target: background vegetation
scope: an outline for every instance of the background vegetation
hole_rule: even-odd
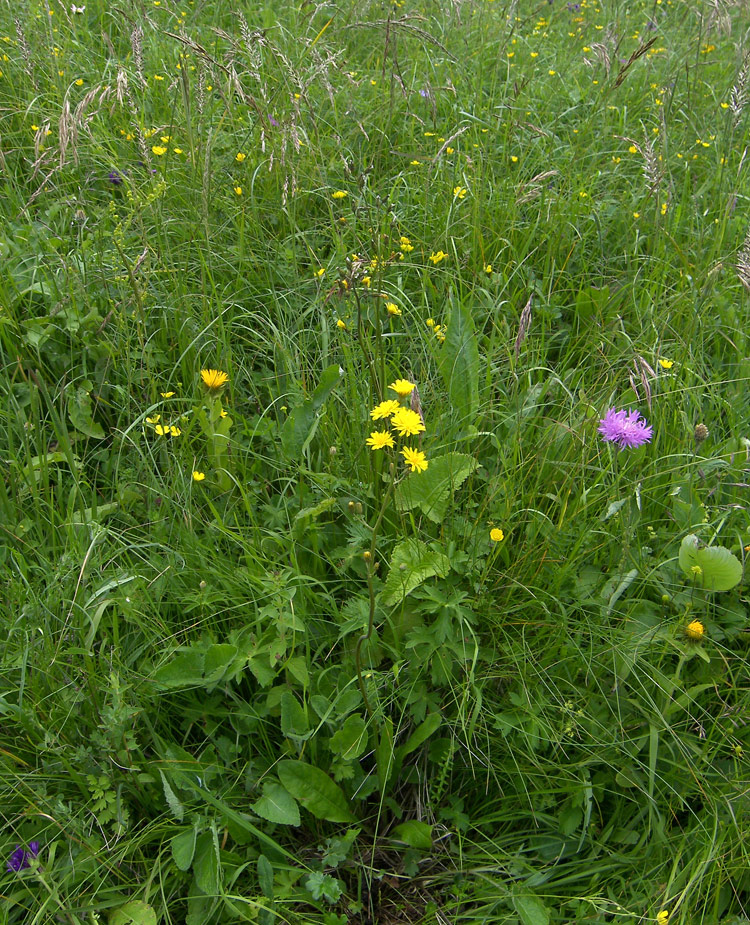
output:
[[[748,923],[748,623],[742,568],[750,545],[747,304],[750,281],[747,156],[750,81],[745,3],[721,0],[535,2],[480,0],[314,3],[5,0],[0,8],[0,416],[3,640],[0,647],[1,817],[0,923],[456,923]],[[375,451],[364,441],[389,425],[370,416],[398,378],[417,385],[404,401],[424,417],[425,431]],[[597,432],[610,407],[640,410],[654,430],[651,443],[621,452]],[[404,466],[403,445],[425,454],[425,471]]]

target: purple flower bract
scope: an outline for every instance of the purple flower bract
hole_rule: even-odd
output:
[[[621,450],[627,447],[637,447],[651,441],[653,429],[638,411],[617,410],[610,408],[600,423],[598,430],[604,440],[617,444]]]

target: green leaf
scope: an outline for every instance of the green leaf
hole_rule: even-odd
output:
[[[258,880],[262,894],[269,899],[273,899],[274,895],[274,874],[273,867],[269,859],[263,854],[258,856],[257,867]]]
[[[272,782],[264,783],[263,794],[251,807],[254,813],[267,821],[279,824],[296,826],[300,826],[300,815],[297,803],[288,791],[280,783]]]
[[[79,388],[69,394],[68,405],[68,415],[73,426],[80,432],[93,439],[103,439],[105,435],[101,425],[93,420],[90,394],[84,388]]]
[[[348,717],[341,728],[333,735],[330,741],[330,748],[344,760],[353,760],[357,758],[366,750],[368,742],[367,728],[364,719],[358,714],[353,714]]]
[[[311,734],[308,718],[303,707],[291,691],[285,690],[281,696],[281,729],[285,736],[302,740],[308,738]]]
[[[705,546],[699,549],[699,538],[691,533],[682,540],[679,556],[679,564],[685,574],[690,580],[694,580],[697,586],[709,591],[726,591],[735,587],[742,579],[742,564],[726,547],[716,546]]]
[[[520,919],[522,925],[549,925],[550,919],[549,911],[543,902],[538,897],[531,895],[513,895],[513,905]]]
[[[303,806],[317,818],[333,822],[354,822],[354,817],[349,807],[349,801],[335,782],[321,769],[301,761],[293,760],[282,760],[277,767],[279,777],[286,790]]]
[[[425,719],[416,729],[405,743],[396,750],[400,761],[409,754],[421,746],[426,740],[432,736],[442,723],[442,716],[438,713],[430,713]]]
[[[390,835],[391,838],[404,843],[410,847],[422,850],[430,850],[432,846],[432,825],[418,820],[410,820],[395,826]]]
[[[194,826],[179,833],[172,838],[170,845],[173,858],[178,868],[183,871],[187,871],[190,867],[192,863],[195,851],[197,833]]]
[[[190,648],[178,654],[154,673],[153,678],[158,687],[166,689],[201,685],[203,680],[203,670],[205,655],[203,651],[194,648]]]
[[[218,894],[219,886],[220,868],[218,840],[215,832],[204,832],[197,840],[193,865],[193,871],[196,883],[201,892],[209,896],[214,896]]]
[[[446,555],[416,539],[407,539],[398,544],[393,551],[389,572],[381,596],[384,604],[390,606],[401,602],[411,591],[428,578],[433,576],[446,577],[450,568],[450,563]]]
[[[390,717],[386,717],[381,729],[380,737],[377,744],[375,752],[377,769],[380,786],[381,794],[385,793],[389,781],[393,773],[395,762],[393,744],[393,723]]]
[[[398,511],[408,511],[419,506],[425,515],[436,523],[440,523],[446,515],[449,502],[454,494],[467,478],[478,466],[477,460],[466,454],[454,452],[429,460],[428,469],[421,473],[413,473],[399,484],[395,493],[395,503]]]
[[[313,436],[318,412],[339,380],[341,373],[338,365],[331,365],[323,373],[319,384],[311,396],[303,404],[292,410],[281,429],[281,444],[284,455],[290,459],[298,459]]]
[[[147,903],[137,900],[132,900],[112,912],[109,917],[109,925],[157,925],[157,918],[155,910]]]
[[[452,409],[469,423],[473,423],[478,408],[479,398],[478,386],[479,354],[471,309],[465,304],[453,304],[447,326],[446,338],[439,356],[439,370],[447,389]]]
[[[182,821],[184,817],[184,808],[172,789],[162,770],[159,771],[161,777],[165,798],[173,815],[178,821]]]

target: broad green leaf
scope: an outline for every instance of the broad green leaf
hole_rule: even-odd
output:
[[[173,815],[178,821],[182,821],[184,817],[184,808],[172,789],[162,770],[159,771],[161,777],[165,798]]]
[[[549,925],[550,919],[549,911],[543,902],[537,897],[533,895],[513,895],[513,904],[521,922],[521,925]]]
[[[311,733],[307,716],[303,707],[292,692],[287,690],[281,694],[281,729],[285,736],[301,739],[307,739]]]
[[[137,900],[129,901],[129,902],[110,913],[109,920],[109,925],[157,925],[157,918],[155,910],[147,903]]]
[[[217,895],[219,888],[220,866],[218,840],[214,831],[204,833],[197,839],[193,864],[193,872],[197,886],[203,893],[209,896]]]
[[[367,728],[364,719],[358,714],[353,714],[348,717],[341,728],[331,737],[330,746],[332,751],[339,754],[343,760],[353,760],[357,758],[366,750],[368,742]]]
[[[274,782],[268,782],[264,785],[263,794],[251,807],[254,813],[267,821],[279,824],[296,826],[300,826],[300,815],[297,803],[288,791],[281,784]]]
[[[214,684],[225,678],[238,654],[237,647],[227,643],[211,645],[206,651],[203,670],[204,678],[204,684]]]
[[[80,387],[68,395],[68,415],[73,426],[80,432],[89,437],[96,439],[103,439],[105,435],[101,425],[94,421],[89,393]]]
[[[393,773],[395,764],[393,732],[393,723],[390,717],[387,716],[381,728],[380,736],[375,750],[376,758],[376,762],[381,793],[385,793],[389,781]]]
[[[281,428],[281,446],[286,457],[290,459],[298,459],[302,454],[306,445],[313,436],[318,412],[333,389],[340,379],[340,369],[338,365],[331,365],[323,372],[320,383],[309,398],[291,412]]]
[[[263,854],[258,856],[257,867],[258,880],[262,894],[269,899],[273,899],[274,895],[274,874],[273,867],[269,859]]]
[[[191,648],[178,654],[154,673],[153,678],[158,687],[167,689],[202,685],[203,671],[205,654],[202,650]]]
[[[478,409],[479,397],[478,387],[479,355],[471,309],[465,304],[453,304],[447,324],[446,338],[439,356],[439,369],[447,390],[452,410],[468,423],[473,423]]]
[[[444,577],[449,573],[450,564],[446,555],[416,539],[407,539],[398,544],[394,549],[387,578],[381,596],[384,604],[390,606],[401,602],[411,591],[428,578],[435,576]]]
[[[427,739],[431,737],[441,724],[442,718],[439,713],[430,713],[411,735],[404,745],[400,746],[397,751],[400,760],[421,746]]]
[[[716,546],[705,546],[699,549],[699,540],[697,536],[690,534],[683,539],[679,554],[679,564],[686,576],[698,586],[710,591],[726,591],[735,587],[742,579],[742,564],[726,547]]]
[[[419,506],[425,515],[436,523],[440,523],[446,515],[449,503],[453,495],[479,464],[473,457],[466,454],[454,452],[429,460],[428,468],[424,472],[411,474],[398,485],[395,494],[395,503],[398,510],[407,511]]]
[[[404,843],[410,847],[422,850],[429,850],[432,846],[432,825],[418,820],[409,820],[394,827],[390,834],[391,838]]]
[[[354,817],[349,807],[349,802],[341,789],[323,770],[298,760],[282,760],[277,767],[279,777],[284,787],[296,800],[317,818],[333,822],[354,822]]]
[[[194,855],[196,843],[196,830],[194,826],[179,833],[172,838],[170,845],[173,859],[178,868],[183,871],[187,871],[190,867],[192,863]]]

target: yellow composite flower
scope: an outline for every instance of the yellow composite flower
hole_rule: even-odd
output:
[[[223,387],[229,380],[228,374],[220,370],[210,368],[201,370],[200,374],[204,385],[210,390],[217,391]]]
[[[387,400],[379,403],[376,407],[371,410],[370,415],[373,420],[377,420],[384,419],[389,417],[399,410],[401,406],[397,400]]]
[[[467,189],[461,186],[456,186],[453,190],[453,194],[454,198],[460,200],[464,198],[467,194]]]
[[[386,309],[389,315],[398,316],[402,314],[401,310],[396,304],[392,302],[388,302],[386,305]]]
[[[391,417],[391,424],[401,437],[416,435],[425,431],[425,427],[419,414],[411,409],[405,408],[401,408]]]
[[[205,473],[194,469],[192,476],[193,480],[197,482],[203,481],[206,478]]]
[[[423,452],[410,447],[405,447],[400,451],[404,458],[405,464],[409,466],[412,472],[422,472],[426,470],[429,464]]]
[[[402,398],[410,395],[416,385],[404,379],[398,379],[391,383],[388,388],[396,392],[399,397]]]
[[[382,449],[387,447],[391,449],[394,445],[393,437],[388,431],[376,431],[371,433],[369,438],[367,438],[366,443],[373,451]]]
[[[689,639],[697,641],[703,638],[705,632],[705,628],[701,621],[697,620],[692,620],[685,628],[685,633]]]
[[[499,528],[493,528],[490,532],[490,539],[494,542],[502,542],[505,537],[503,530]]]
[[[447,258],[448,254],[441,250],[432,253],[429,258],[433,265],[437,265]]]

